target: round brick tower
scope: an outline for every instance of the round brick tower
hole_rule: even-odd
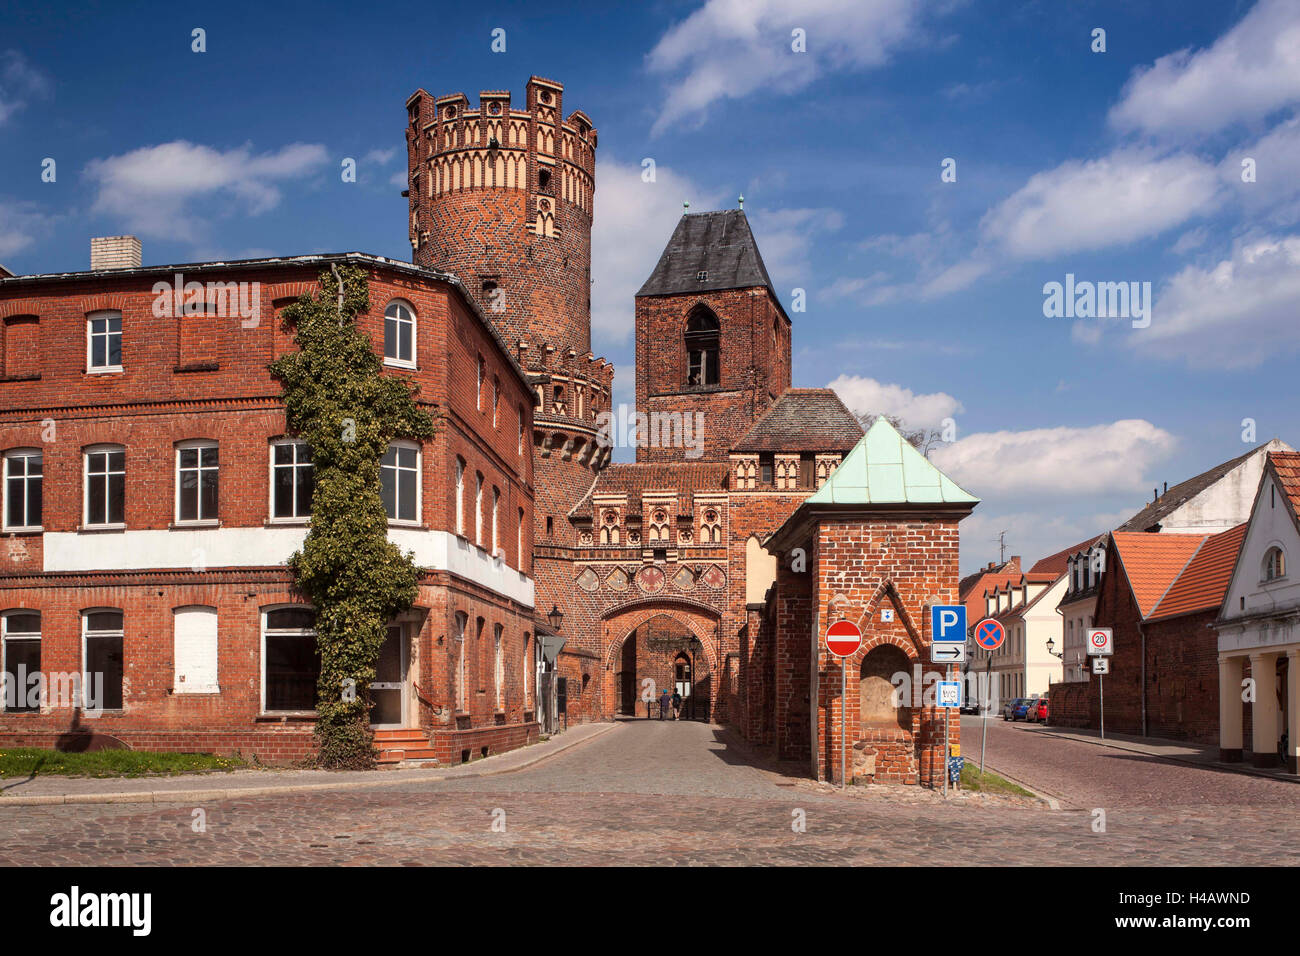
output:
[[[569,576],[542,566],[544,558],[576,544],[567,514],[589,489],[594,473],[608,462],[610,450],[597,444],[596,415],[610,408],[613,367],[590,352],[590,265],[597,133],[587,115],[577,109],[562,119],[563,84],[535,76],[527,82],[525,110],[513,109],[509,91],[483,91],[476,109],[462,92],[434,98],[421,89],[407,99],[410,235],[415,263],[457,275],[527,371],[539,399],[534,413],[536,546],[535,571],[539,588],[538,602],[565,603],[547,579],[570,588]]]

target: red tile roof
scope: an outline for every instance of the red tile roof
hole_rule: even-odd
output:
[[[1151,620],[1218,608],[1223,602],[1245,534],[1247,522],[1227,531],[1207,537],[1194,556],[1148,616]]]
[[[1143,617],[1149,617],[1152,610],[1209,536],[1188,534],[1133,532],[1113,532],[1113,538],[1136,602]]]
[[[1294,514],[1300,517],[1300,452],[1271,452],[1268,457],[1277,475],[1279,482],[1290,501]]]
[[[857,417],[850,412],[834,390],[818,388],[788,388],[731,450],[738,452],[848,452],[863,438],[864,430]]]
[[[1089,549],[1102,535],[1096,535],[1075,545],[1041,559],[1030,568],[1030,573],[1039,572],[1050,572],[1059,576],[1067,572],[1068,558],[1077,553]]]

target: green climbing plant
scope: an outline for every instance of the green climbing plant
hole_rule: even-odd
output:
[[[333,768],[373,767],[375,754],[369,723],[370,689],[388,621],[414,604],[420,572],[412,558],[387,539],[387,518],[380,491],[380,462],[393,438],[427,439],[435,433],[435,418],[416,404],[418,387],[399,377],[384,375],[380,358],[354,319],[369,308],[369,291],[365,271],[355,265],[332,266],[321,274],[318,292],[301,297],[282,312],[285,330],[294,332],[298,350],[273,361],[269,369],[282,386],[289,429],[307,443],[312,453],[315,479],[310,527],[303,545],[287,562],[300,589],[316,608],[317,641],[321,659],[316,726],[320,765]]]

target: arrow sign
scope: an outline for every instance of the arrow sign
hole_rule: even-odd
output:
[[[931,644],[931,661],[937,663],[959,663],[966,660],[965,645],[951,644]]]

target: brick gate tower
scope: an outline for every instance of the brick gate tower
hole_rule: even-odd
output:
[[[457,275],[517,357],[537,395],[533,435],[536,492],[534,546],[538,613],[544,613],[552,602],[564,605],[572,585],[567,575],[547,562],[573,541],[567,515],[608,460],[610,450],[597,444],[596,415],[609,409],[614,367],[590,352],[590,275],[596,133],[588,116],[578,109],[562,117],[563,84],[533,75],[526,84],[525,109],[512,108],[509,91],[482,91],[476,109],[462,92],[436,97],[418,89],[407,101],[410,235],[415,263]]]

